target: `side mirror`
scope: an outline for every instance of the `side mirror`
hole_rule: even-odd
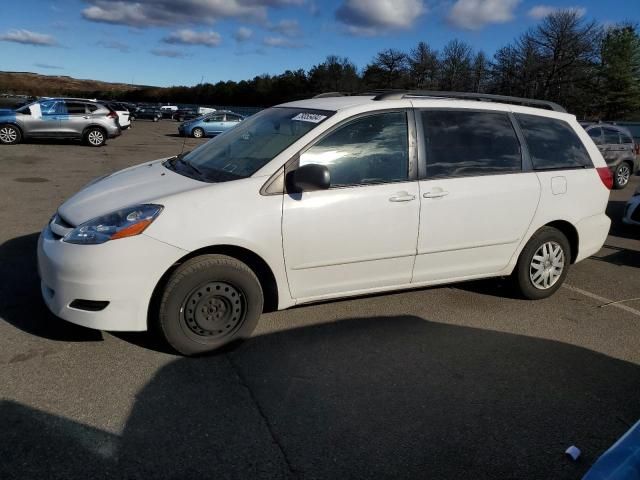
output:
[[[291,172],[287,176],[287,186],[289,191],[296,192],[323,190],[330,188],[330,173],[328,169],[325,165],[315,164],[307,164]]]

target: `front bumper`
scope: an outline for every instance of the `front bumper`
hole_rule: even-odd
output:
[[[41,289],[44,301],[53,314],[70,322],[90,328],[114,331],[143,331],[147,329],[147,312],[153,290],[164,273],[188,252],[143,235],[111,241],[98,245],[78,245],[66,243],[54,235],[48,225],[41,234],[38,243],[38,268],[41,281]],[[74,300],[109,302],[104,310],[92,311],[70,307]]]

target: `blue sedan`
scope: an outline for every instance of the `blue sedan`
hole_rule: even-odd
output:
[[[178,131],[181,136],[191,136],[196,138],[209,137],[215,136],[236,126],[244,117],[236,113],[225,111],[218,111],[181,123],[178,128]]]

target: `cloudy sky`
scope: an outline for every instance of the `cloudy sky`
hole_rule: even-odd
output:
[[[54,1],[22,0],[3,4],[0,20],[0,50],[3,59],[0,70],[25,71],[151,85],[193,85],[203,80],[209,82],[246,79],[262,73],[279,73],[287,69],[309,68],[331,54],[347,56],[362,68],[379,50],[391,47],[407,51],[422,40],[439,49],[452,38],[457,37],[489,53],[508,42],[555,8],[574,8],[587,17],[606,23],[628,20],[640,20],[640,0],[347,0],[60,0]]]

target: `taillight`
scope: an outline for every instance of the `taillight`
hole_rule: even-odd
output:
[[[607,189],[611,190],[613,186],[613,177],[609,168],[607,167],[599,167],[596,169],[602,182]]]
[[[107,117],[115,119],[119,118],[118,117],[117,113],[114,111],[110,111],[108,115],[107,113]]]

